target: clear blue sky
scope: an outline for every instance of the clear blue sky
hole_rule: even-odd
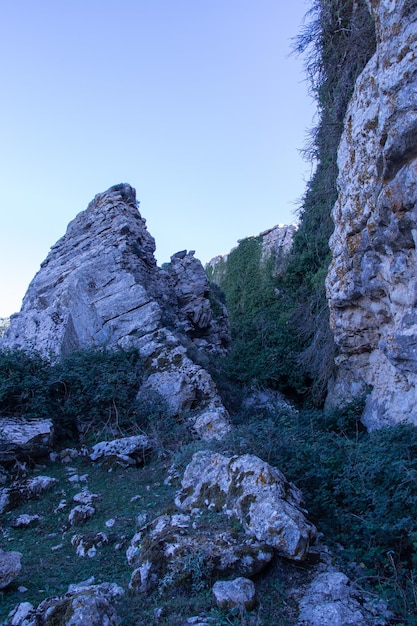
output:
[[[300,155],[308,129],[312,126],[315,107],[308,93],[301,60],[289,56],[292,38],[297,35],[310,3],[306,0],[115,0],[12,0],[2,3],[0,23],[1,127],[0,317],[20,309],[22,297],[50,247],[64,234],[67,224],[98,194],[117,182],[128,182],[136,188],[141,212],[156,242],[158,263],[162,263],[178,250],[192,248],[203,262],[230,250],[239,238],[258,233],[278,223],[294,223],[294,212],[310,174],[310,167]]]

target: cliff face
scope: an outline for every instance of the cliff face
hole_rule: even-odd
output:
[[[46,356],[58,356],[74,350],[96,347],[117,348],[138,348],[146,366],[146,374],[142,390],[151,389],[163,395],[175,415],[192,410],[201,434],[209,434],[210,428],[227,429],[227,416],[209,374],[186,355],[189,346],[218,354],[224,354],[229,341],[227,313],[220,303],[216,308],[217,316],[215,320],[209,299],[210,289],[203,267],[191,252],[176,253],[165,270],[158,267],[154,258],[155,244],[138,209],[135,190],[127,184],[121,184],[97,195],[85,211],[81,213],[69,224],[66,234],[55,244],[28,288],[20,312],[12,317],[10,325],[0,343],[1,347],[35,350]]]
[[[417,423],[417,252],[417,15],[417,2],[413,0],[367,0],[376,25],[377,41],[376,52],[358,79],[345,119],[345,128],[338,154],[338,199],[333,211],[335,230],[330,242],[333,257],[327,280],[327,291],[331,315],[331,324],[339,351],[336,375],[330,387],[326,406],[339,406],[367,396],[363,421],[370,429],[408,419]]]
[[[290,251],[296,226],[292,225],[277,225],[264,231],[259,235],[261,246],[261,261],[264,262],[272,258],[272,269],[274,276],[278,276],[282,272],[284,262]],[[221,285],[225,274],[228,254],[216,256],[208,262],[206,269],[215,283]],[[238,240],[240,242],[245,240]]]

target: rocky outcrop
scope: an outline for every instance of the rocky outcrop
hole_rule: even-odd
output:
[[[0,463],[5,464],[14,464],[17,459],[36,459],[46,455],[52,451],[54,440],[54,433],[53,424],[51,419],[45,419],[29,420],[12,418],[0,417]]]
[[[260,233],[262,248],[262,254],[261,259],[264,262],[272,258],[273,264],[273,273],[276,277],[282,272],[286,258],[290,252],[296,227],[295,225],[278,225]]]
[[[331,569],[317,575],[308,587],[300,603],[300,612],[297,626],[322,626],[331,624],[335,626],[382,626],[388,623],[391,616],[384,603],[360,590],[355,589],[344,573]]]
[[[137,593],[148,593],[157,588],[161,592],[183,586],[193,589],[204,588],[215,572],[224,575],[251,576],[257,574],[273,559],[274,549],[265,543],[249,536],[237,524],[233,527],[227,516],[218,513],[214,518],[203,511],[194,510],[189,516],[179,513],[171,515],[166,514],[159,516],[150,523],[142,527],[134,536],[126,553],[128,563],[133,570],[129,586],[131,590]],[[217,531],[213,533],[213,524]]]
[[[367,0],[376,25],[377,41],[376,52],[358,79],[347,113],[338,156],[339,173],[338,186],[338,199],[333,211],[335,230],[331,240],[333,257],[327,280],[327,290],[331,314],[331,324],[339,351],[336,376],[330,387],[327,402],[329,408],[367,397],[363,421],[371,429],[405,420],[417,421],[417,317],[416,313],[417,271],[417,4],[409,0]]]
[[[282,273],[286,259],[290,251],[296,227],[295,225],[277,225],[264,231],[258,235],[261,246],[261,261],[265,262],[272,258],[272,270],[274,277]],[[207,263],[206,270],[215,284],[221,285],[226,273],[227,267],[228,254],[216,256]],[[244,239],[238,241],[240,244]]]
[[[216,511],[221,511],[239,521],[247,534],[273,548],[281,555],[294,560],[301,560],[305,558],[310,544],[316,538],[316,529],[305,517],[306,512],[302,507],[302,494],[293,484],[288,482],[280,471],[253,455],[246,455],[230,457],[207,451],[203,451],[195,454],[186,469],[182,481],[182,488],[176,499],[177,506],[187,512],[201,507]]]
[[[52,597],[45,600],[35,609],[30,603],[22,603],[9,615],[9,619],[5,624],[20,626],[36,626],[41,623],[47,626],[59,625],[66,626],[83,626],[87,625],[92,626],[118,626],[121,622],[114,607],[115,602],[124,594],[124,589],[113,583],[103,583],[96,585],[87,582],[76,585],[70,585],[67,593],[62,596]]]
[[[0,490],[0,514],[17,507],[21,504],[37,498],[42,494],[50,490],[58,483],[57,479],[47,476],[38,475],[23,481],[15,481],[11,486],[2,488]]]
[[[58,356],[75,350],[95,347],[116,348],[138,348],[145,364],[143,391],[153,390],[162,395],[173,415],[183,414],[192,410],[194,420],[208,411],[216,415],[209,423],[224,432],[228,429],[227,414],[208,373],[188,356],[190,349],[224,355],[230,340],[226,309],[211,291],[203,268],[192,252],[181,252],[174,255],[164,269],[158,267],[154,258],[155,244],[138,209],[135,191],[129,184],[119,184],[96,196],[89,206],[70,223],[64,236],[55,244],[28,288],[20,312],[11,318],[11,324],[0,343],[0,347],[35,350],[46,356]],[[204,423],[198,434],[203,437],[222,436]]]

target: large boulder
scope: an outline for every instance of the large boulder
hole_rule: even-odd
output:
[[[17,507],[21,504],[37,498],[42,494],[50,490],[58,483],[57,479],[47,476],[39,475],[22,481],[15,481],[12,485],[0,489],[0,514]]]
[[[75,585],[70,585],[67,593],[62,596],[52,597],[45,600],[36,608],[31,607],[28,603],[24,607],[20,605],[9,615],[9,619],[5,624],[20,626],[37,626],[41,624],[45,626],[119,626],[121,621],[116,612],[114,604],[124,593],[123,589],[114,583],[103,583],[96,585],[89,581]],[[19,612],[23,618],[18,620]]]
[[[42,419],[30,420],[5,417],[0,417],[0,463],[5,464],[15,463],[17,459],[35,459],[46,455],[51,452],[53,446],[54,434],[53,424],[51,419]]]
[[[331,316],[331,325],[339,352],[336,363],[336,375],[330,386],[327,402],[328,409],[366,398],[366,404],[363,420],[369,430],[407,420],[417,423],[417,320],[416,309],[417,273],[417,4],[408,0],[367,0],[376,26],[377,50],[358,79],[346,116],[338,156],[338,198],[333,211],[335,229],[330,242],[333,257],[327,280],[327,290]]]
[[[172,415],[182,415],[190,410],[196,419],[202,411],[215,411],[222,419],[218,426],[222,432],[228,430],[228,417],[212,380],[206,370],[191,359],[190,354],[210,353],[225,354],[230,338],[226,309],[211,291],[203,268],[192,252],[176,253],[164,269],[158,267],[154,256],[155,244],[138,209],[135,190],[129,184],[119,184],[96,196],[89,206],[70,223],[64,236],[55,244],[28,288],[20,312],[12,316],[10,325],[0,342],[2,348],[34,350],[46,356],[58,356],[75,350],[102,347],[109,349],[138,348],[145,365],[141,394],[150,390],[163,396]]]
[[[126,554],[129,565],[133,570],[130,583],[131,590],[138,593],[146,593],[158,586],[161,592],[174,587],[188,587],[195,591],[207,586],[214,572],[224,575],[252,576],[262,570],[272,559],[274,550],[265,543],[245,534],[239,525],[231,523],[228,517],[220,513],[212,515],[194,511],[193,515],[176,514],[159,516],[150,523],[145,525],[134,535]]]
[[[299,604],[300,610],[297,626],[358,626],[382,626],[390,622],[391,615],[383,602],[362,592],[354,587],[346,575],[339,571],[330,570],[321,573],[316,576],[308,587]]]
[[[302,494],[293,484],[288,482],[280,471],[253,455],[246,455],[229,457],[208,451],[203,451],[195,454],[186,469],[182,481],[182,488],[176,498],[176,505],[184,511],[190,511],[200,508],[223,512],[239,522],[247,534],[272,547],[281,555],[296,560],[302,560],[306,556],[310,543],[316,536],[316,528],[306,520],[306,512],[302,506]]]
[[[12,551],[7,552],[0,549],[0,590],[5,588],[19,575],[21,568],[21,562],[22,554],[18,552]]]

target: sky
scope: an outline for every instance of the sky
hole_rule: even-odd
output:
[[[47,0],[4,0],[1,4],[0,31],[0,318],[18,311],[27,287],[54,243],[65,233],[68,223],[87,206],[93,197],[116,183],[127,182],[136,188],[141,213],[155,241],[158,264],[168,261],[173,252],[193,249],[203,263],[233,248],[239,239],[257,234],[279,223],[293,223],[312,168],[300,154],[314,121],[315,105],[309,93],[301,59],[291,55],[292,39],[300,32],[310,1],[306,0]]]

